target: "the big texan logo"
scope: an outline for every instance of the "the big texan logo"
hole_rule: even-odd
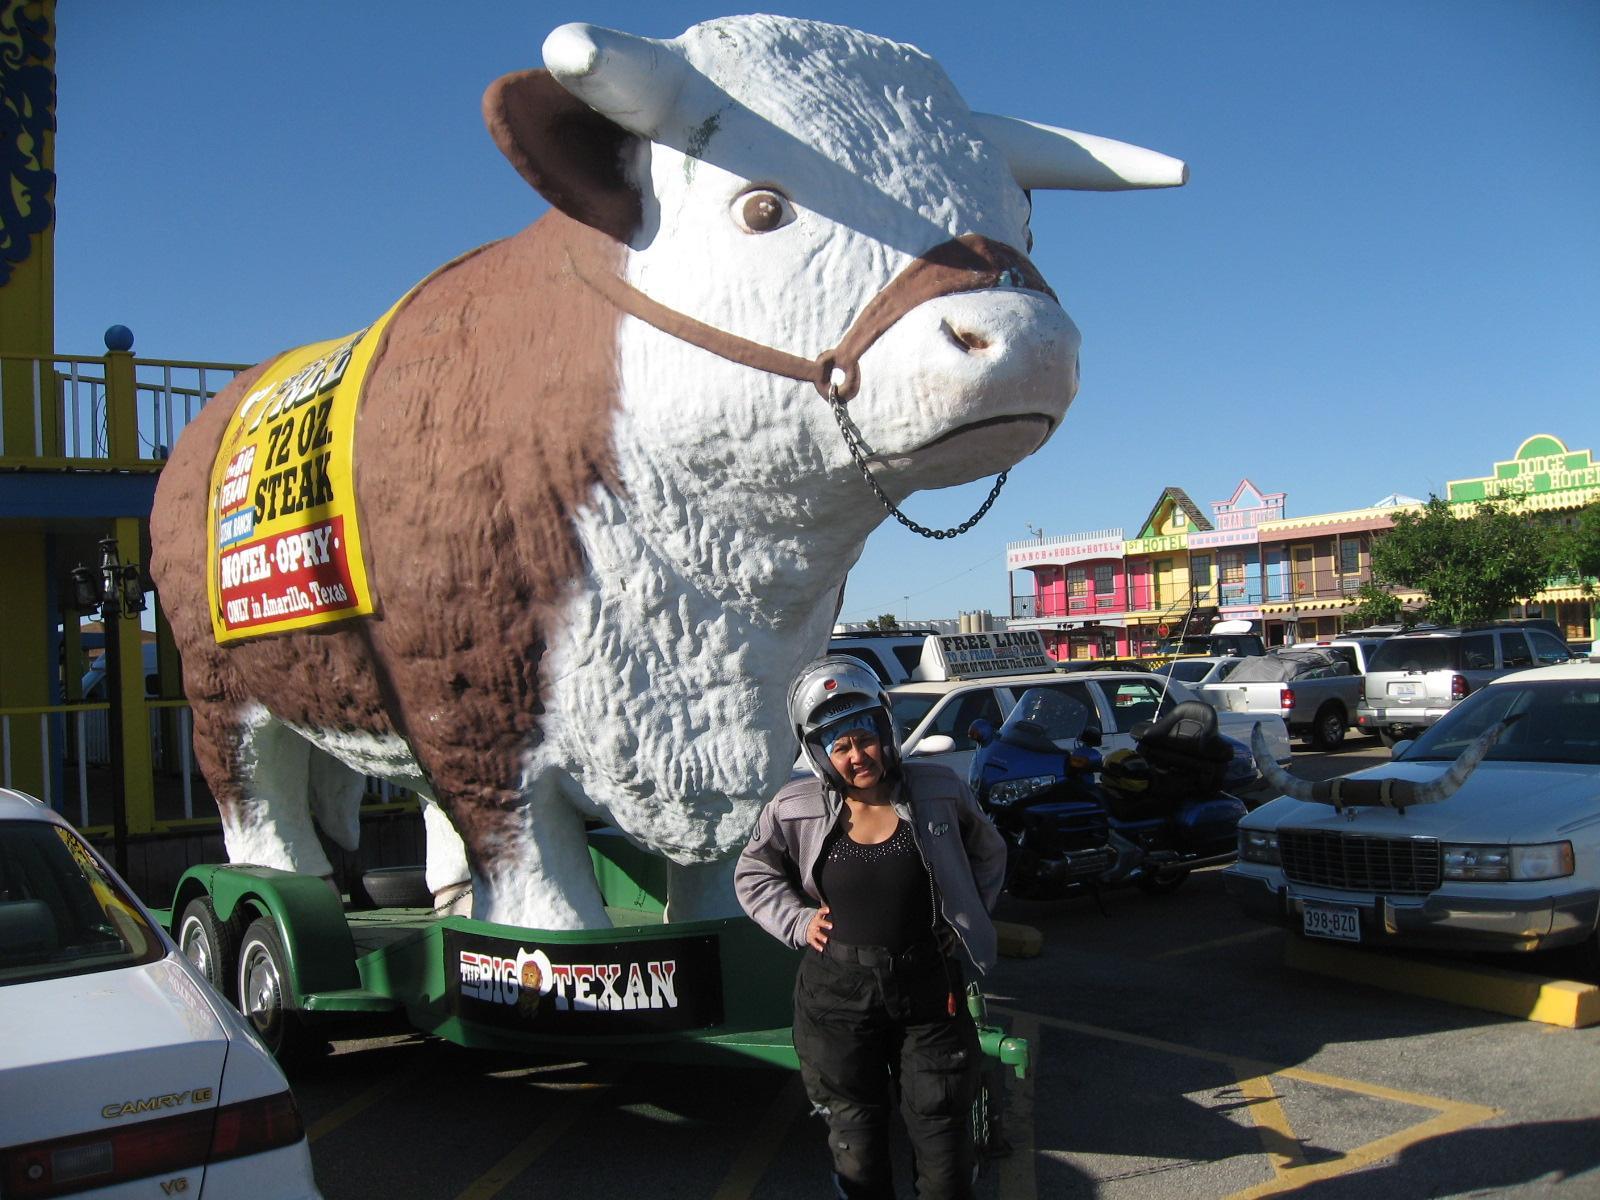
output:
[[[218,643],[321,624],[372,613],[376,603],[366,574],[354,498],[352,461],[355,423],[365,376],[385,328],[406,300],[402,299],[376,323],[357,334],[300,348],[278,358],[234,411],[213,466],[210,489],[212,513],[208,535],[208,582],[213,630]]]

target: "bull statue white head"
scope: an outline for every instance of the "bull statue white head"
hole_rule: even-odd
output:
[[[866,469],[887,501],[1005,471],[1030,454],[1058,427],[1077,389],[1078,331],[1027,257],[1032,190],[1161,187],[1185,182],[1182,163],[1134,146],[970,110],[936,63],[918,49],[838,26],[764,15],[708,21],[667,42],[569,24],[545,41],[545,69],[504,77],[485,95],[485,117],[503,153],[556,209],[522,233],[442,267],[398,306],[374,342],[353,437],[353,490],[374,611],[271,637],[219,634],[218,602],[194,577],[218,503],[209,482],[240,400],[272,410],[271,373],[250,372],[194,422],[165,470],[152,527],[157,578],[183,653],[201,753],[235,858],[326,873],[306,807],[336,841],[354,843],[360,774],[384,776],[429,798],[429,883],[438,894],[470,877],[476,917],[552,929],[606,924],[585,848],[583,818],[601,818],[670,860],[669,918],[734,912],[727,872],[762,803],[784,782],[795,754],[782,712],[786,684],[825,644],[843,582],[885,510],[861,476]]]

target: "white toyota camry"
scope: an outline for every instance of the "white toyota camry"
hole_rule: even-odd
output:
[[[283,1073],[232,1008],[211,989],[112,870],[62,818],[29,796],[0,788],[0,1196],[13,1200],[66,1196],[221,1196],[251,1199],[318,1198],[303,1124]]]

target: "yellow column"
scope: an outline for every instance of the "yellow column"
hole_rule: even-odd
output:
[[[125,782],[125,798],[128,832],[135,835],[153,831],[156,825],[149,717],[145,699],[145,679],[140,614],[120,617],[119,660],[121,679],[120,695],[108,698],[122,706],[122,758]],[[136,518],[117,518],[113,524],[119,560],[138,565],[141,542],[141,521]]]

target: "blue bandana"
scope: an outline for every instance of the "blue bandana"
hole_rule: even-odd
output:
[[[857,713],[844,718],[835,725],[826,728],[820,736],[825,753],[831,754],[835,745],[840,738],[853,734],[863,733],[878,741],[880,737],[876,723],[869,714]]]

